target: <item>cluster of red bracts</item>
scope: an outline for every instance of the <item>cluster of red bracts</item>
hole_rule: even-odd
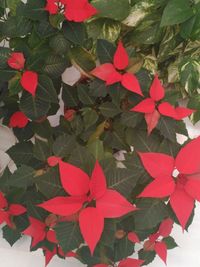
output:
[[[89,0],[47,0],[47,3],[45,9],[52,15],[54,15],[58,13],[63,13],[67,20],[77,22],[82,22],[97,14],[97,10],[87,1]]]

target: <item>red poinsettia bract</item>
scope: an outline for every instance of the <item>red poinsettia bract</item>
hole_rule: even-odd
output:
[[[12,228],[13,226],[13,224],[11,220],[12,216],[18,216],[24,214],[26,212],[26,208],[19,204],[8,204],[8,202],[6,198],[4,196],[2,192],[0,192],[0,224],[4,223],[5,222],[8,226]]]
[[[142,162],[146,170],[154,179],[144,190],[138,197],[143,197],[162,198],[170,196],[170,204],[178,219],[183,229],[184,229],[192,212],[194,205],[195,200],[200,201],[200,136],[187,144],[181,149],[175,159],[171,156],[160,153],[139,153]],[[176,171],[178,174],[177,176]]]
[[[125,70],[128,66],[129,62],[129,58],[127,53],[121,41],[118,44],[118,46],[114,56],[113,63],[106,63],[96,67],[91,73],[94,76],[106,82],[106,85],[111,85],[116,83],[119,82],[128,90],[137,94],[142,95],[143,95],[141,90],[140,85],[135,75],[131,73],[127,72],[125,72]],[[119,71],[122,71],[126,73],[122,73]]]
[[[29,121],[25,114],[23,112],[19,111],[18,111],[14,113],[13,113],[11,117],[10,116],[9,127],[14,128],[23,128],[27,126],[25,125],[27,125]]]
[[[156,126],[159,120],[161,115],[165,116],[170,117],[176,120],[181,120],[186,117],[192,114],[195,110],[190,109],[182,107],[175,107],[171,105],[171,104],[167,102],[163,102],[159,104],[158,102],[164,99],[165,93],[165,91],[157,75],[156,75],[150,88],[150,97],[143,100],[133,108],[129,111],[139,112],[145,114],[145,119],[147,124],[148,132],[149,135]]]
[[[146,251],[150,251],[154,250],[156,253],[164,262],[166,265],[167,257],[167,247],[165,241],[162,239],[168,237],[171,233],[173,227],[173,223],[175,223],[169,218],[167,219],[165,219],[161,224],[158,231],[154,234],[150,235],[148,240],[144,243],[144,250]]]
[[[136,210],[135,206],[128,202],[121,194],[114,190],[108,189],[106,183],[106,178],[100,165],[97,161],[96,163],[90,179],[88,175],[84,171],[77,167],[60,160],[59,163],[59,168],[62,185],[65,190],[70,196],[64,197],[56,197],[41,204],[39,206],[52,213],[62,216],[67,216],[79,212],[79,221],[81,232],[90,249],[91,253],[93,254],[95,248],[100,238],[104,228],[104,218],[115,218],[120,217],[132,211]]]
[[[36,72],[28,70],[24,70],[25,60],[23,53],[17,52],[13,52],[9,58],[7,62],[10,67],[17,70],[22,71],[23,71],[22,76],[20,82],[23,89],[27,91],[34,96],[35,96],[37,87],[38,85],[38,75]]]
[[[47,3],[45,9],[51,14],[56,14],[60,12],[64,12],[64,14],[67,20],[77,22],[82,22],[97,14],[97,10],[87,1],[89,0],[47,0]]]
[[[23,234],[27,235],[32,237],[32,241],[31,246],[32,247],[36,246],[37,244],[45,239],[53,243],[57,243],[55,232],[53,229],[49,228],[47,224],[35,218],[31,217],[29,217],[29,220],[30,224],[27,229],[23,231]]]

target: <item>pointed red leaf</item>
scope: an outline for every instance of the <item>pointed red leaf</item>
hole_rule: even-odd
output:
[[[200,160],[199,156],[200,146],[200,137],[197,138],[191,141],[182,148],[178,154],[175,161],[175,165],[179,172],[183,173],[184,174],[188,174],[199,173],[200,171]]]
[[[111,190],[107,190],[105,194],[99,199],[96,202],[96,206],[99,211],[100,211],[104,218],[115,218],[120,217],[128,213],[136,210],[136,208],[129,202],[119,193],[117,191]]]
[[[20,70],[24,68],[25,60],[23,53],[17,52],[13,52],[7,62],[10,67],[17,70]]]
[[[155,109],[155,102],[150,98],[148,98],[142,101],[130,110],[132,111],[144,113],[153,113]]]
[[[45,256],[45,267],[49,264],[52,258],[56,255],[57,255],[57,252],[56,245],[53,250],[54,251],[51,251],[45,248],[44,250]]]
[[[8,212],[3,210],[0,210],[0,224],[5,223],[10,227],[14,226],[13,225],[10,219],[10,216]]]
[[[176,120],[182,120],[182,119],[187,117],[189,116],[197,110],[195,110],[191,109],[182,107],[178,107],[175,109],[176,113]]]
[[[158,107],[159,112],[163,115],[169,117],[174,118],[172,119],[176,119],[176,115],[177,117],[175,109],[171,104],[167,102],[162,102],[164,103],[161,103]]]
[[[57,4],[55,0],[47,0],[47,3],[45,9],[46,10],[52,15],[54,15],[58,13],[59,9]]]
[[[167,247],[165,243],[163,242],[156,242],[154,248],[156,253],[164,262],[166,265],[167,255]]]
[[[42,222],[32,217],[29,218],[30,224],[30,226],[26,229],[23,232],[23,234],[30,236],[33,238],[32,243],[32,247],[34,247],[38,243],[44,240],[45,236],[46,236],[46,232],[45,231],[46,225]]]
[[[5,198],[2,192],[0,192],[0,209],[3,209],[7,207],[8,205],[7,199]]]
[[[68,253],[67,251],[66,257],[70,257],[75,258],[77,257],[77,254],[75,252],[71,251],[69,251]]]
[[[130,91],[140,95],[143,96],[139,82],[135,75],[131,73],[126,73],[122,76],[122,80],[121,82],[124,87]]]
[[[26,212],[26,208],[23,206],[19,204],[11,204],[9,207],[9,213],[14,216],[17,216],[25,213]]]
[[[151,244],[149,244],[151,249],[152,245],[156,245],[154,244],[155,242],[160,236],[159,232],[152,234],[149,236],[149,240]]]
[[[69,21],[82,22],[97,14],[97,10],[87,1],[89,0],[65,0],[66,5],[65,12],[65,16]]]
[[[104,225],[104,219],[102,215],[99,211],[99,210],[93,207],[90,207],[86,208],[80,212],[79,219],[80,229],[84,239],[88,245],[90,249],[91,254],[93,254],[94,251],[97,244],[101,237],[103,231]]]
[[[91,178],[90,183],[90,195],[92,199],[97,199],[101,197],[105,194],[107,188],[105,175],[104,174],[103,170],[98,161],[96,161],[95,167],[94,167]]]
[[[115,68],[120,69],[118,70],[123,70],[128,66],[129,62],[128,54],[127,53],[125,48],[124,47],[122,42],[120,41],[118,44],[117,50],[116,50],[113,61]]]
[[[140,243],[140,242],[139,238],[135,232],[129,232],[128,234],[128,238],[131,242],[136,243]]]
[[[162,176],[167,177],[171,177],[172,173],[174,169],[174,158],[168,155],[160,153],[153,153],[149,152],[151,153],[138,153],[144,166],[146,170],[153,178],[162,177]]]
[[[185,187],[186,192],[193,198],[196,200],[198,200],[200,203],[200,180],[190,179],[188,179],[186,183],[184,189]]]
[[[183,229],[185,229],[185,227],[188,221],[194,207],[194,199],[185,192],[184,188],[182,188],[176,187],[176,188],[175,192],[171,195],[170,200],[170,204],[180,223]]]
[[[20,111],[15,112],[12,116],[11,116],[9,124],[9,127],[14,128],[23,128],[27,125],[29,120],[28,119],[24,113]]]
[[[116,72],[111,73],[107,79],[106,81],[106,85],[110,85],[114,84],[118,82],[121,82],[122,78],[122,76],[119,72],[115,71]]]
[[[81,209],[83,204],[86,200],[86,198],[82,197],[56,197],[54,198],[49,200],[43,203],[38,205],[40,207],[54,214],[62,216],[66,216],[71,215],[75,213]]]
[[[54,156],[50,156],[47,160],[48,165],[52,167],[56,166],[62,159],[60,157]]]
[[[92,75],[100,79],[101,80],[106,81],[108,80],[110,75],[115,74],[116,72],[118,73],[115,68],[113,64],[109,63],[104,63],[106,64],[103,64],[99,66],[98,65],[95,69],[94,68],[91,72]]]
[[[147,185],[143,191],[138,197],[145,197],[158,198],[162,198],[166,197],[170,195],[174,192],[175,188],[175,184],[174,180],[170,177],[165,177],[161,176],[161,178],[157,178],[152,182],[148,185]]]
[[[159,101],[164,98],[165,94],[165,91],[162,85],[160,80],[159,80],[157,75],[155,75],[153,82],[150,88],[150,94],[151,98],[155,101]]]
[[[140,267],[144,262],[143,260],[137,259],[128,258],[126,259],[125,259],[119,262],[119,263],[118,267]]]
[[[85,195],[88,193],[89,189],[89,177],[84,171],[77,167],[71,164],[61,161],[59,163],[59,167],[61,182],[63,187],[66,191],[68,193],[73,196],[78,196]]]
[[[155,109],[152,113],[145,114],[145,119],[147,126],[148,135],[150,135],[153,130],[157,125],[160,118],[160,116],[159,112]]]
[[[35,96],[37,87],[38,85],[38,74],[36,72],[30,71],[25,71],[22,76],[21,81],[20,81],[22,86],[24,89],[24,90],[28,91],[31,95]]]
[[[48,230],[46,234],[46,239],[51,242],[54,243],[58,243],[56,236],[56,234],[54,230]]]
[[[159,230],[159,234],[163,237],[168,237],[171,233],[173,227],[174,221],[172,219],[168,218],[169,219],[165,219],[160,225]]]

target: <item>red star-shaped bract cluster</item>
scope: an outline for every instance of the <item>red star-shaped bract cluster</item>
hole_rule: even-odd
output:
[[[52,15],[62,12],[63,12],[67,20],[77,22],[82,22],[97,14],[97,10],[87,1],[89,0],[47,0],[47,3],[45,9]]]
[[[121,194],[114,190],[107,188],[106,179],[100,164],[97,161],[92,173],[91,178],[81,169],[68,163],[58,160],[61,181],[63,188],[70,196],[63,197],[59,196],[49,200],[39,205],[39,206],[54,214],[62,216],[69,216],[79,212],[79,219],[80,229],[83,236],[89,247],[92,255],[104,229],[104,218],[117,218],[136,210],[135,206],[128,202]]]
[[[21,86],[22,86],[24,90],[28,91],[31,95],[35,96],[37,87],[38,85],[38,75],[36,72],[28,70],[24,70],[25,66],[25,58],[22,52],[13,52],[10,56],[7,62],[10,67],[17,70],[22,71],[22,76],[20,80]]]
[[[14,128],[23,128],[27,126],[25,125],[27,125],[29,121],[25,114],[23,112],[19,111],[18,111],[14,113],[13,113],[11,117],[10,118],[9,127]]]
[[[140,95],[142,96],[143,95],[141,90],[140,85],[135,75],[126,71],[127,66],[128,68],[129,62],[129,58],[127,53],[121,41],[120,41],[116,50],[115,55],[114,53],[113,63],[106,63],[96,67],[91,73],[94,76],[106,82],[106,85],[111,85],[120,82],[123,86],[125,88],[130,91]]]
[[[150,235],[148,240],[144,243],[144,250],[146,251],[150,251],[154,250],[156,253],[164,262],[166,265],[167,257],[167,246],[164,240],[162,239],[168,237],[171,233],[173,227],[173,223],[175,223],[169,218],[167,219],[165,219],[160,225],[159,230],[155,233]]]
[[[200,201],[200,160],[199,156],[200,146],[200,136],[185,145],[179,152],[175,159],[171,156],[165,154],[159,153],[139,153],[142,162],[146,170],[151,176],[154,180],[148,185],[138,197],[161,198],[170,197],[169,202],[181,225],[184,230],[194,207],[195,200]],[[177,177],[173,177],[176,170],[178,173]]]
[[[8,226],[12,228],[13,226],[12,220],[11,220],[13,216],[18,216],[24,214],[26,212],[26,208],[23,206],[19,204],[9,204],[7,200],[4,196],[2,192],[0,192],[0,224],[4,223],[5,222]]]
[[[170,117],[176,120],[181,120],[186,117],[190,115],[194,112],[194,110],[182,107],[176,107],[172,106],[169,102],[164,101],[161,103],[158,101],[164,100],[165,95],[165,91],[157,75],[156,75],[153,81],[149,91],[150,97],[147,98],[141,101],[141,102],[131,109],[131,111],[136,112],[144,113],[145,114],[145,118],[147,125],[148,133],[149,135],[156,126],[157,125],[161,115],[165,116]]]

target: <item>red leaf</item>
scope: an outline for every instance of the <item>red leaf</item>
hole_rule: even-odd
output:
[[[167,247],[165,243],[163,242],[156,242],[154,248],[156,253],[164,262],[166,265],[167,253]]]
[[[9,213],[14,216],[17,216],[25,213],[26,212],[26,208],[23,206],[19,204],[11,204],[9,207]]]
[[[32,243],[32,247],[34,247],[38,243],[44,240],[45,236],[46,236],[46,232],[45,231],[46,225],[42,222],[32,217],[29,218],[30,224],[30,225],[27,229],[23,231],[23,234],[30,236],[33,238]]]
[[[49,200],[43,203],[38,205],[40,207],[54,214],[62,216],[66,216],[71,215],[75,213],[81,209],[83,204],[86,200],[86,198],[82,197],[56,197],[54,198]]]
[[[171,177],[172,173],[174,169],[174,158],[168,155],[167,155],[160,153],[153,153],[149,152],[151,153],[139,153],[139,155],[144,166],[147,171],[153,178],[162,177],[162,176],[167,177]]]
[[[46,239],[51,242],[54,243],[58,243],[57,239],[56,238],[56,234],[54,230],[48,230],[46,234]]]
[[[116,191],[112,190],[107,190],[105,194],[99,199],[96,202],[96,206],[99,211],[100,211],[104,218],[115,218],[120,217],[132,211],[135,211],[136,209],[133,205],[124,198],[121,194]]]
[[[66,0],[65,16],[69,21],[82,22],[88,19],[94,15],[97,14],[97,10],[87,1],[89,0]]]
[[[73,196],[78,196],[85,195],[88,193],[89,189],[89,177],[84,171],[77,167],[71,164],[61,161],[59,163],[59,167],[61,182],[63,187],[66,191],[68,193]]]
[[[56,255],[57,255],[57,250],[56,245],[53,250],[54,251],[47,250],[49,249],[44,248],[45,256],[45,266],[47,266],[50,262],[52,258]]]
[[[101,197],[105,194],[107,187],[106,183],[106,179],[103,171],[102,168],[98,162],[97,160],[91,176],[90,185],[90,195],[92,199],[97,199]]]
[[[80,212],[79,221],[80,225],[80,229],[84,239],[88,245],[92,255],[94,251],[97,244],[101,237],[103,231],[104,225],[104,219],[102,215],[99,211],[99,210],[93,207],[90,207],[86,208]]]
[[[119,267],[140,267],[144,262],[143,260],[137,259],[136,259],[129,258],[125,259],[121,261],[120,262],[118,266]]]
[[[175,165],[179,172],[185,174],[192,174],[200,172],[200,160],[199,156],[200,146],[200,137],[197,138],[191,141],[182,148],[178,154],[175,161]]]
[[[129,62],[128,54],[127,53],[125,48],[124,47],[122,42],[120,41],[118,44],[117,50],[116,50],[113,61],[115,68],[120,69],[118,70],[123,70],[128,66]]]
[[[132,111],[144,113],[153,113],[155,109],[155,102],[150,98],[148,98],[142,101],[130,110]]]
[[[8,205],[8,203],[2,192],[0,192],[0,209],[3,209],[7,207]]]
[[[145,114],[145,119],[147,124],[147,128],[148,134],[149,136],[153,130],[157,125],[160,118],[160,116],[159,112],[155,109],[153,113],[151,113]]]
[[[176,120],[181,120],[186,117],[190,116],[194,111],[195,113],[195,110],[187,108],[182,107],[178,107],[175,109],[176,115]]]
[[[118,73],[114,67],[113,64],[109,63],[104,63],[106,64],[103,64],[99,66],[98,65],[95,69],[94,68],[91,72],[92,75],[104,81],[107,81],[108,80],[110,75],[117,73]]]
[[[14,128],[24,128],[28,123],[28,119],[24,113],[20,111],[15,112],[12,116],[11,116],[9,124],[9,127]]]
[[[47,0],[47,3],[45,9],[46,10],[52,15],[53,15],[57,14],[59,10],[58,7],[57,2],[59,1],[53,0]]]
[[[162,102],[164,103],[161,103],[158,107],[159,112],[163,115],[169,117],[174,118],[172,119],[176,119],[176,115],[177,117],[175,109],[171,104],[167,102]]]
[[[107,79],[106,81],[106,85],[110,85],[114,84],[118,82],[121,82],[122,78],[122,76],[119,72],[115,71],[116,72],[111,73]]]
[[[24,90],[28,91],[31,95],[35,96],[37,87],[38,85],[38,74],[36,72],[30,71],[25,71],[22,76],[21,81],[20,81],[22,86],[24,89]]]
[[[172,219],[168,218],[169,219],[165,219],[160,225],[159,230],[159,234],[163,237],[168,237],[171,233],[173,227],[174,221]]]
[[[165,94],[165,91],[157,75],[156,74],[152,84],[150,88],[150,94],[151,98],[155,101],[159,101],[164,98]]]
[[[135,75],[130,73],[126,73],[122,76],[122,80],[121,82],[124,87],[130,91],[140,95],[143,96],[139,82]]]
[[[131,242],[136,243],[140,243],[140,242],[139,238],[135,232],[131,232],[129,233],[128,234],[128,238]]]
[[[170,200],[170,204],[180,223],[183,229],[185,229],[185,227],[191,214],[194,207],[194,201],[192,197],[187,194],[184,190],[184,188],[181,189],[177,187],[176,188],[175,192],[171,195]]]
[[[8,226],[12,228],[13,225],[10,219],[10,216],[8,212],[3,210],[0,210],[0,224],[4,223],[5,222]]]
[[[186,183],[184,189],[185,187],[186,192],[193,198],[196,200],[200,201],[200,180],[190,179],[188,179]]]
[[[24,68],[25,60],[23,53],[17,52],[13,52],[7,62],[10,67],[14,69],[20,70]]]
[[[48,165],[52,167],[56,166],[62,159],[60,157],[54,156],[50,156],[47,160]]]
[[[170,178],[161,176],[161,178],[157,178],[152,182],[148,185],[147,185],[143,191],[138,197],[145,197],[158,198],[162,198],[166,197],[170,195],[174,192],[175,188],[175,183],[171,177]]]

